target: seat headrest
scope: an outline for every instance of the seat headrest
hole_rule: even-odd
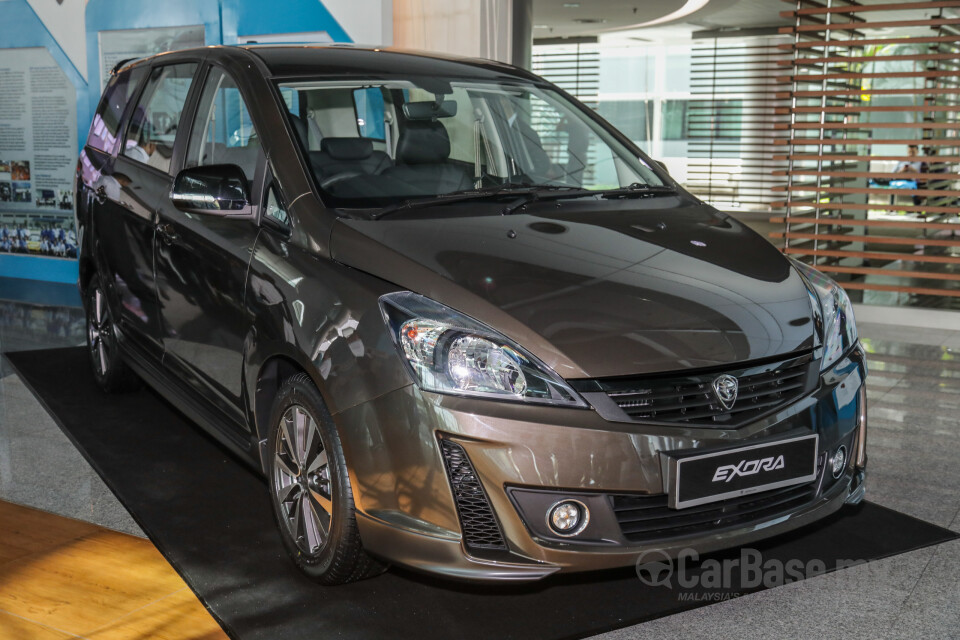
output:
[[[328,137],[321,140],[320,149],[328,154],[333,158],[340,160],[359,160],[367,158],[371,156],[373,152],[373,146],[372,141],[368,138],[336,137]]]
[[[306,147],[308,142],[308,131],[306,123],[298,116],[290,114],[290,119],[296,132],[299,137],[302,144]]]
[[[418,164],[443,163],[449,156],[451,151],[449,136],[446,129],[442,123],[435,121],[413,121],[407,120],[398,141],[396,154],[399,161],[408,164]]]

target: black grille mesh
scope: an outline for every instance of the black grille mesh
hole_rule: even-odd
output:
[[[756,522],[796,508],[812,500],[815,495],[815,484],[803,484],[679,510],[668,508],[666,495],[646,496],[612,495],[612,506],[624,537],[630,542],[641,542],[676,536],[703,533],[722,528]]]
[[[787,405],[800,397],[808,390],[813,359],[811,355],[773,364],[728,372],[738,378],[739,388],[737,398],[732,408],[726,409],[720,404],[713,390],[713,382],[721,372],[688,375],[675,378],[609,382],[600,381],[608,395],[633,421],[649,420],[717,426],[731,426],[753,420]]]
[[[441,438],[440,445],[452,489],[462,530],[465,545],[471,548],[505,550],[506,548],[500,529],[483,489],[463,448],[458,444]]]

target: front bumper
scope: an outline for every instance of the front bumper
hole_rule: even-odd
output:
[[[858,346],[821,377],[817,390],[773,415],[735,429],[648,425],[605,421],[594,411],[503,403],[424,393],[412,385],[335,415],[350,470],[362,539],[367,550],[397,564],[455,578],[475,580],[537,580],[553,573],[593,570],[633,565],[641,552],[654,548],[673,556],[688,548],[701,553],[743,545],[804,526],[838,511],[846,502],[862,500],[865,474],[856,454],[865,430],[865,356]],[[624,535],[613,509],[613,496],[642,497],[664,495],[662,452],[685,449],[729,447],[777,437],[818,432],[820,469],[807,498],[780,511],[767,509],[755,519],[683,530],[662,537],[640,540]],[[466,454],[499,526],[505,548],[476,548],[466,544],[437,437],[457,443]],[[539,502],[522,497],[536,494],[588,501],[591,506],[591,523],[576,540],[553,536],[541,525],[545,517]],[[825,459],[842,444],[852,453],[840,478],[834,480]]]

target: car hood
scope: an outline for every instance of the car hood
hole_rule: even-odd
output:
[[[712,367],[784,354],[815,346],[811,301],[803,280],[784,255],[764,239],[735,220],[683,195],[614,201],[583,200],[535,203],[515,215],[478,215],[478,211],[490,211],[488,203],[460,203],[405,212],[377,221],[341,218],[334,227],[330,249],[334,259],[434,299],[486,323],[516,341],[567,378],[597,378]]]

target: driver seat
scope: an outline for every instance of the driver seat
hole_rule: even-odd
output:
[[[411,186],[414,193],[425,194],[437,194],[469,189],[473,186],[474,177],[464,168],[449,161],[451,146],[449,136],[444,125],[437,121],[408,120],[399,136],[396,153],[398,165],[385,171],[384,175]]]

